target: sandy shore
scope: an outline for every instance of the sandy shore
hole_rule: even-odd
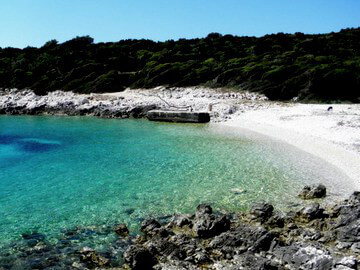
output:
[[[268,107],[264,106],[261,109],[239,113],[233,116],[231,120],[221,124],[235,129],[240,134],[242,129],[250,130],[290,144],[300,149],[320,158],[337,167],[353,180],[354,189],[360,189],[360,104],[343,105],[309,104],[292,104],[270,103]],[[327,111],[329,106],[333,107],[333,111]]]

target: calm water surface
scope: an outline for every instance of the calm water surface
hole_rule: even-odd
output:
[[[345,177],[334,168],[324,162],[288,146],[244,133],[243,137],[236,137],[226,132],[220,132],[210,125],[197,125],[154,123],[143,120],[109,120],[81,117],[32,117],[0,116],[0,246],[18,237],[24,232],[36,231],[50,235],[56,235],[60,229],[83,225],[115,224],[119,222],[126,222],[132,229],[136,229],[141,219],[150,216],[158,217],[178,212],[193,212],[197,204],[204,202],[211,203],[217,210],[244,210],[254,201],[266,200],[278,205],[296,202],[295,195],[305,183],[322,182],[328,185],[336,197],[349,191],[350,187],[336,184]]]

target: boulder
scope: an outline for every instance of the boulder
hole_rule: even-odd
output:
[[[124,258],[125,262],[129,265],[131,269],[136,270],[149,270],[153,269],[153,266],[157,264],[157,260],[156,259],[149,250],[148,250],[143,247],[135,245],[131,246],[126,250],[124,254]]]
[[[266,222],[266,224],[272,227],[274,227],[283,228],[285,224],[285,219],[283,215],[279,212],[275,212]]]
[[[360,220],[357,220],[353,222],[352,223],[345,226],[340,227],[337,231],[337,237],[338,241],[343,242],[348,242],[355,243],[360,242]]]
[[[252,247],[256,252],[263,251],[267,251],[269,250],[273,240],[274,240],[275,236],[273,233],[269,232],[265,232],[263,235],[259,235],[254,242],[253,246]]]
[[[326,196],[326,188],[324,185],[320,184],[318,185],[305,186],[298,196],[303,199],[308,200],[306,199],[311,199],[322,198]]]
[[[284,247],[280,247],[276,249],[275,253],[277,258],[282,258],[282,261],[289,265],[289,269],[315,270],[327,270],[332,269],[333,263],[333,258],[328,251],[314,245],[305,245],[294,244]]]
[[[317,203],[314,203],[301,209],[299,213],[298,212],[299,216],[307,221],[311,221],[315,219],[319,219],[324,217],[324,209],[319,207],[321,206]]]
[[[359,219],[360,217],[360,204],[356,205],[350,205],[352,204],[348,205],[343,205],[339,207],[339,211],[338,216],[336,220],[336,227],[338,228],[344,226],[346,226]]]
[[[296,267],[300,267],[296,269],[321,270],[326,270],[331,269],[331,268],[333,264],[333,259],[329,254],[329,253],[321,249],[311,246],[301,247],[293,256],[293,261]]]
[[[187,226],[191,227],[192,226],[192,222],[189,216],[185,215],[174,215],[171,219],[168,225],[170,227],[178,227],[183,228],[181,227]]]
[[[157,234],[159,230],[161,227],[161,225],[157,220],[153,219],[146,219],[148,220],[144,220],[141,225],[141,231],[144,233],[148,235],[153,235]]]
[[[352,269],[357,269],[357,267],[358,263],[356,258],[352,256],[348,256],[350,257],[344,257],[337,262],[335,264],[335,269],[347,269],[345,268]]]
[[[238,247],[242,245],[244,241],[245,240],[241,237],[244,236],[239,232],[233,231],[229,231],[221,234],[217,236],[209,243],[209,247],[214,249],[218,249],[221,250],[229,248],[233,249],[234,247]]]
[[[144,245],[152,254],[160,255],[163,257],[171,257],[171,258],[180,260],[185,258],[185,254],[181,250],[178,245],[175,244],[163,238],[159,237],[154,237]]]
[[[272,215],[274,208],[272,205],[264,202],[260,202],[262,203],[257,203],[252,206],[250,212],[254,217],[255,219],[261,221],[259,222],[263,223],[269,219]]]
[[[213,212],[213,211],[210,205],[205,204],[201,204],[197,206],[195,215],[197,216],[195,217],[200,217],[206,214],[212,214]]]
[[[199,238],[207,238],[215,236],[220,234],[230,229],[230,222],[229,218],[225,215],[223,215],[219,217],[215,217],[214,215],[206,214],[204,215],[196,218],[194,222],[193,229],[196,234]]]
[[[357,204],[360,203],[360,191],[356,191],[350,196],[349,201],[349,202],[353,204]]]

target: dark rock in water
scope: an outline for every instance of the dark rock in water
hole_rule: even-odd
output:
[[[350,196],[349,201],[351,203],[360,203],[360,192],[358,191],[356,191]]]
[[[189,216],[185,215],[174,215],[170,221],[169,226],[172,227],[182,227],[187,226],[191,227],[192,226],[192,222]]]
[[[26,263],[27,263],[27,267],[29,267],[31,269],[43,269],[47,266],[45,264],[44,266],[44,261],[40,258],[29,258]]]
[[[206,204],[201,204],[196,208],[195,219],[193,222],[193,229],[196,234],[201,238],[206,238],[218,235],[223,232],[228,230],[230,227],[230,221],[227,216],[216,217],[216,216],[212,214],[212,207]]]
[[[273,212],[274,208],[272,205],[264,202],[260,202],[262,203],[257,203],[253,205],[250,211],[251,214],[258,220],[262,223],[263,223],[270,218]]]
[[[124,254],[124,259],[127,264],[134,270],[149,270],[153,269],[153,267],[157,262],[156,258],[150,252],[150,251],[140,246],[132,245]]]
[[[126,225],[124,224],[121,224],[117,225],[114,229],[115,233],[119,235],[120,236],[124,237],[128,236],[129,232],[129,231]]]
[[[93,268],[98,267],[104,267],[109,265],[109,260],[101,256],[95,251],[91,249],[87,248],[84,248],[84,249],[80,251],[81,257],[80,255],[80,260],[84,263],[85,263],[87,267]]]
[[[198,217],[200,217],[205,214],[212,214],[213,211],[210,205],[205,204],[201,204],[197,206],[195,215]]]
[[[324,217],[324,209],[319,207],[321,206],[317,203],[310,204],[312,205],[307,206],[300,210],[299,215],[299,216],[307,221],[310,221],[316,219],[320,219]]]
[[[133,208],[129,208],[124,211],[127,215],[130,215],[135,212],[135,209]]]
[[[22,237],[26,242],[28,246],[33,247],[37,245],[39,243],[45,240],[45,235],[39,233],[33,232],[35,233],[29,233],[31,234],[26,233],[22,234]]]
[[[166,215],[157,217],[155,218],[160,222],[158,223],[164,224],[169,222],[173,217],[172,215]]]
[[[141,231],[147,235],[153,235],[157,234],[159,230],[161,227],[161,225],[157,220],[153,219],[146,219],[148,220],[144,220],[141,225]]]
[[[22,234],[22,238],[26,240],[29,240],[34,239],[40,241],[44,241],[46,237],[45,235],[35,232],[33,233],[26,233]]]
[[[200,217],[200,218],[197,216],[195,221],[194,222],[193,229],[197,236],[201,238],[207,238],[215,236],[220,234],[230,229],[230,222],[229,218],[225,215],[219,216],[221,217],[216,217],[213,215],[209,214],[205,214],[205,215]]]
[[[300,191],[299,197],[303,199],[311,199],[322,198],[326,196],[326,188],[324,185],[320,184],[318,185],[305,186],[301,192]]]

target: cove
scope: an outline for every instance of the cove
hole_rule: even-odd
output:
[[[298,203],[295,195],[306,184],[323,182],[328,187],[332,198],[340,197],[351,191],[351,187],[346,185],[346,177],[334,167],[293,147],[244,132],[244,136],[234,136],[229,132],[219,132],[211,125],[155,123],[144,120],[117,120],[88,117],[0,116],[0,246],[20,237],[22,233],[35,231],[54,236],[63,229],[79,226],[125,223],[133,230],[137,229],[141,220],[148,217],[162,217],[176,212],[191,213],[199,203],[210,203],[215,209],[230,211],[245,210],[254,202],[265,200],[281,207]]]

